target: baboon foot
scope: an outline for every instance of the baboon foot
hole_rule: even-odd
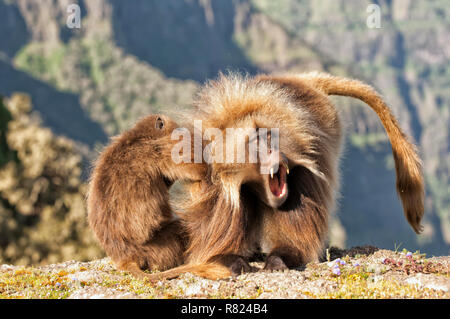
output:
[[[282,259],[281,257],[275,255],[271,255],[267,257],[266,262],[264,268],[264,270],[275,271],[281,271],[289,269]]]
[[[238,276],[246,272],[251,272],[254,270],[245,259],[241,257],[237,257],[235,260],[229,267],[231,271],[233,276]]]

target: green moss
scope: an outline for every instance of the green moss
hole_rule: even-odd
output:
[[[57,273],[55,274],[49,274],[30,268],[24,268],[11,273],[0,273],[0,298],[13,298],[62,299],[67,298],[74,289],[69,287],[70,280],[66,274]]]

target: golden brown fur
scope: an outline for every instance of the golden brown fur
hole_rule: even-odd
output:
[[[363,101],[371,107],[378,115],[388,135],[392,148],[395,164],[397,181],[396,184],[398,194],[402,201],[405,216],[416,233],[420,233],[423,229],[420,223],[424,212],[424,185],[422,173],[422,165],[416,149],[415,145],[411,143],[406,135],[399,126],[397,121],[379,94],[370,86],[359,81],[345,78],[335,77],[326,74],[308,73],[297,78],[286,79],[291,80],[295,83],[304,82],[327,95],[337,95],[354,97]]]
[[[172,278],[187,271],[210,278],[221,278],[242,270],[250,269],[245,260],[259,250],[268,254],[265,269],[281,269],[296,267],[312,261],[317,261],[325,244],[328,226],[328,218],[334,207],[336,194],[339,188],[338,163],[342,138],[341,128],[335,107],[330,102],[327,95],[343,95],[360,99],[367,103],[379,116],[386,130],[392,145],[397,175],[397,187],[407,219],[417,233],[421,230],[420,221],[423,214],[424,193],[420,162],[413,145],[409,142],[380,96],[368,85],[354,80],[322,74],[311,73],[302,75],[270,76],[262,75],[255,78],[244,78],[235,75],[223,76],[205,86],[195,103],[199,111],[197,117],[203,120],[203,128],[218,128],[224,132],[228,127],[280,128],[280,147],[272,152],[273,158],[279,158],[282,164],[277,177],[279,185],[284,185],[281,181],[285,177],[288,191],[282,200],[273,199],[266,189],[273,178],[260,173],[260,163],[214,163],[210,165],[207,190],[187,204],[182,219],[190,235],[189,239],[187,264],[150,277],[154,279]]]
[[[175,142],[171,138],[171,133],[178,125],[163,115],[152,115],[142,119],[130,130],[117,137],[103,150],[96,163],[90,180],[88,199],[88,217],[90,225],[106,252],[120,269],[130,271],[137,276],[145,276],[141,269],[155,269],[164,270],[183,264],[186,241],[186,234],[180,222],[174,218],[169,202],[169,187],[177,179],[201,180],[205,176],[204,167],[200,164],[175,164],[171,158],[171,150]]]

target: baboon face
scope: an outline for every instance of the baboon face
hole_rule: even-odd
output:
[[[249,149],[252,143],[256,143],[258,151],[258,161],[256,165],[252,167],[255,171],[247,173],[247,179],[246,183],[255,194],[267,205],[274,208],[281,206],[287,200],[289,187],[287,177],[290,171],[288,157],[280,149],[278,142],[274,143],[272,139],[274,133],[268,128],[257,128],[258,133],[255,140],[249,140]]]
[[[228,178],[228,182],[235,183],[237,187],[245,187],[255,194],[257,198],[270,207],[277,208],[284,204],[289,194],[288,176],[290,172],[291,168],[295,166],[295,162],[290,158],[289,153],[292,151],[282,145],[288,145],[294,143],[287,138],[285,141],[280,140],[289,136],[280,131],[280,128],[274,127],[274,123],[269,120],[248,119],[242,123],[236,129],[243,129],[235,132],[234,136],[227,135],[225,131],[222,133],[225,139],[224,146],[224,150],[230,152],[227,146],[231,137],[235,143],[235,162],[231,163],[217,164],[213,164],[213,171],[218,172],[223,180],[227,180],[227,175],[233,178]],[[240,156],[246,162],[240,162],[236,159]]]

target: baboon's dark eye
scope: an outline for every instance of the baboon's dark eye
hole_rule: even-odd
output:
[[[162,129],[164,126],[164,122],[159,116],[156,121],[155,126],[158,129]]]

